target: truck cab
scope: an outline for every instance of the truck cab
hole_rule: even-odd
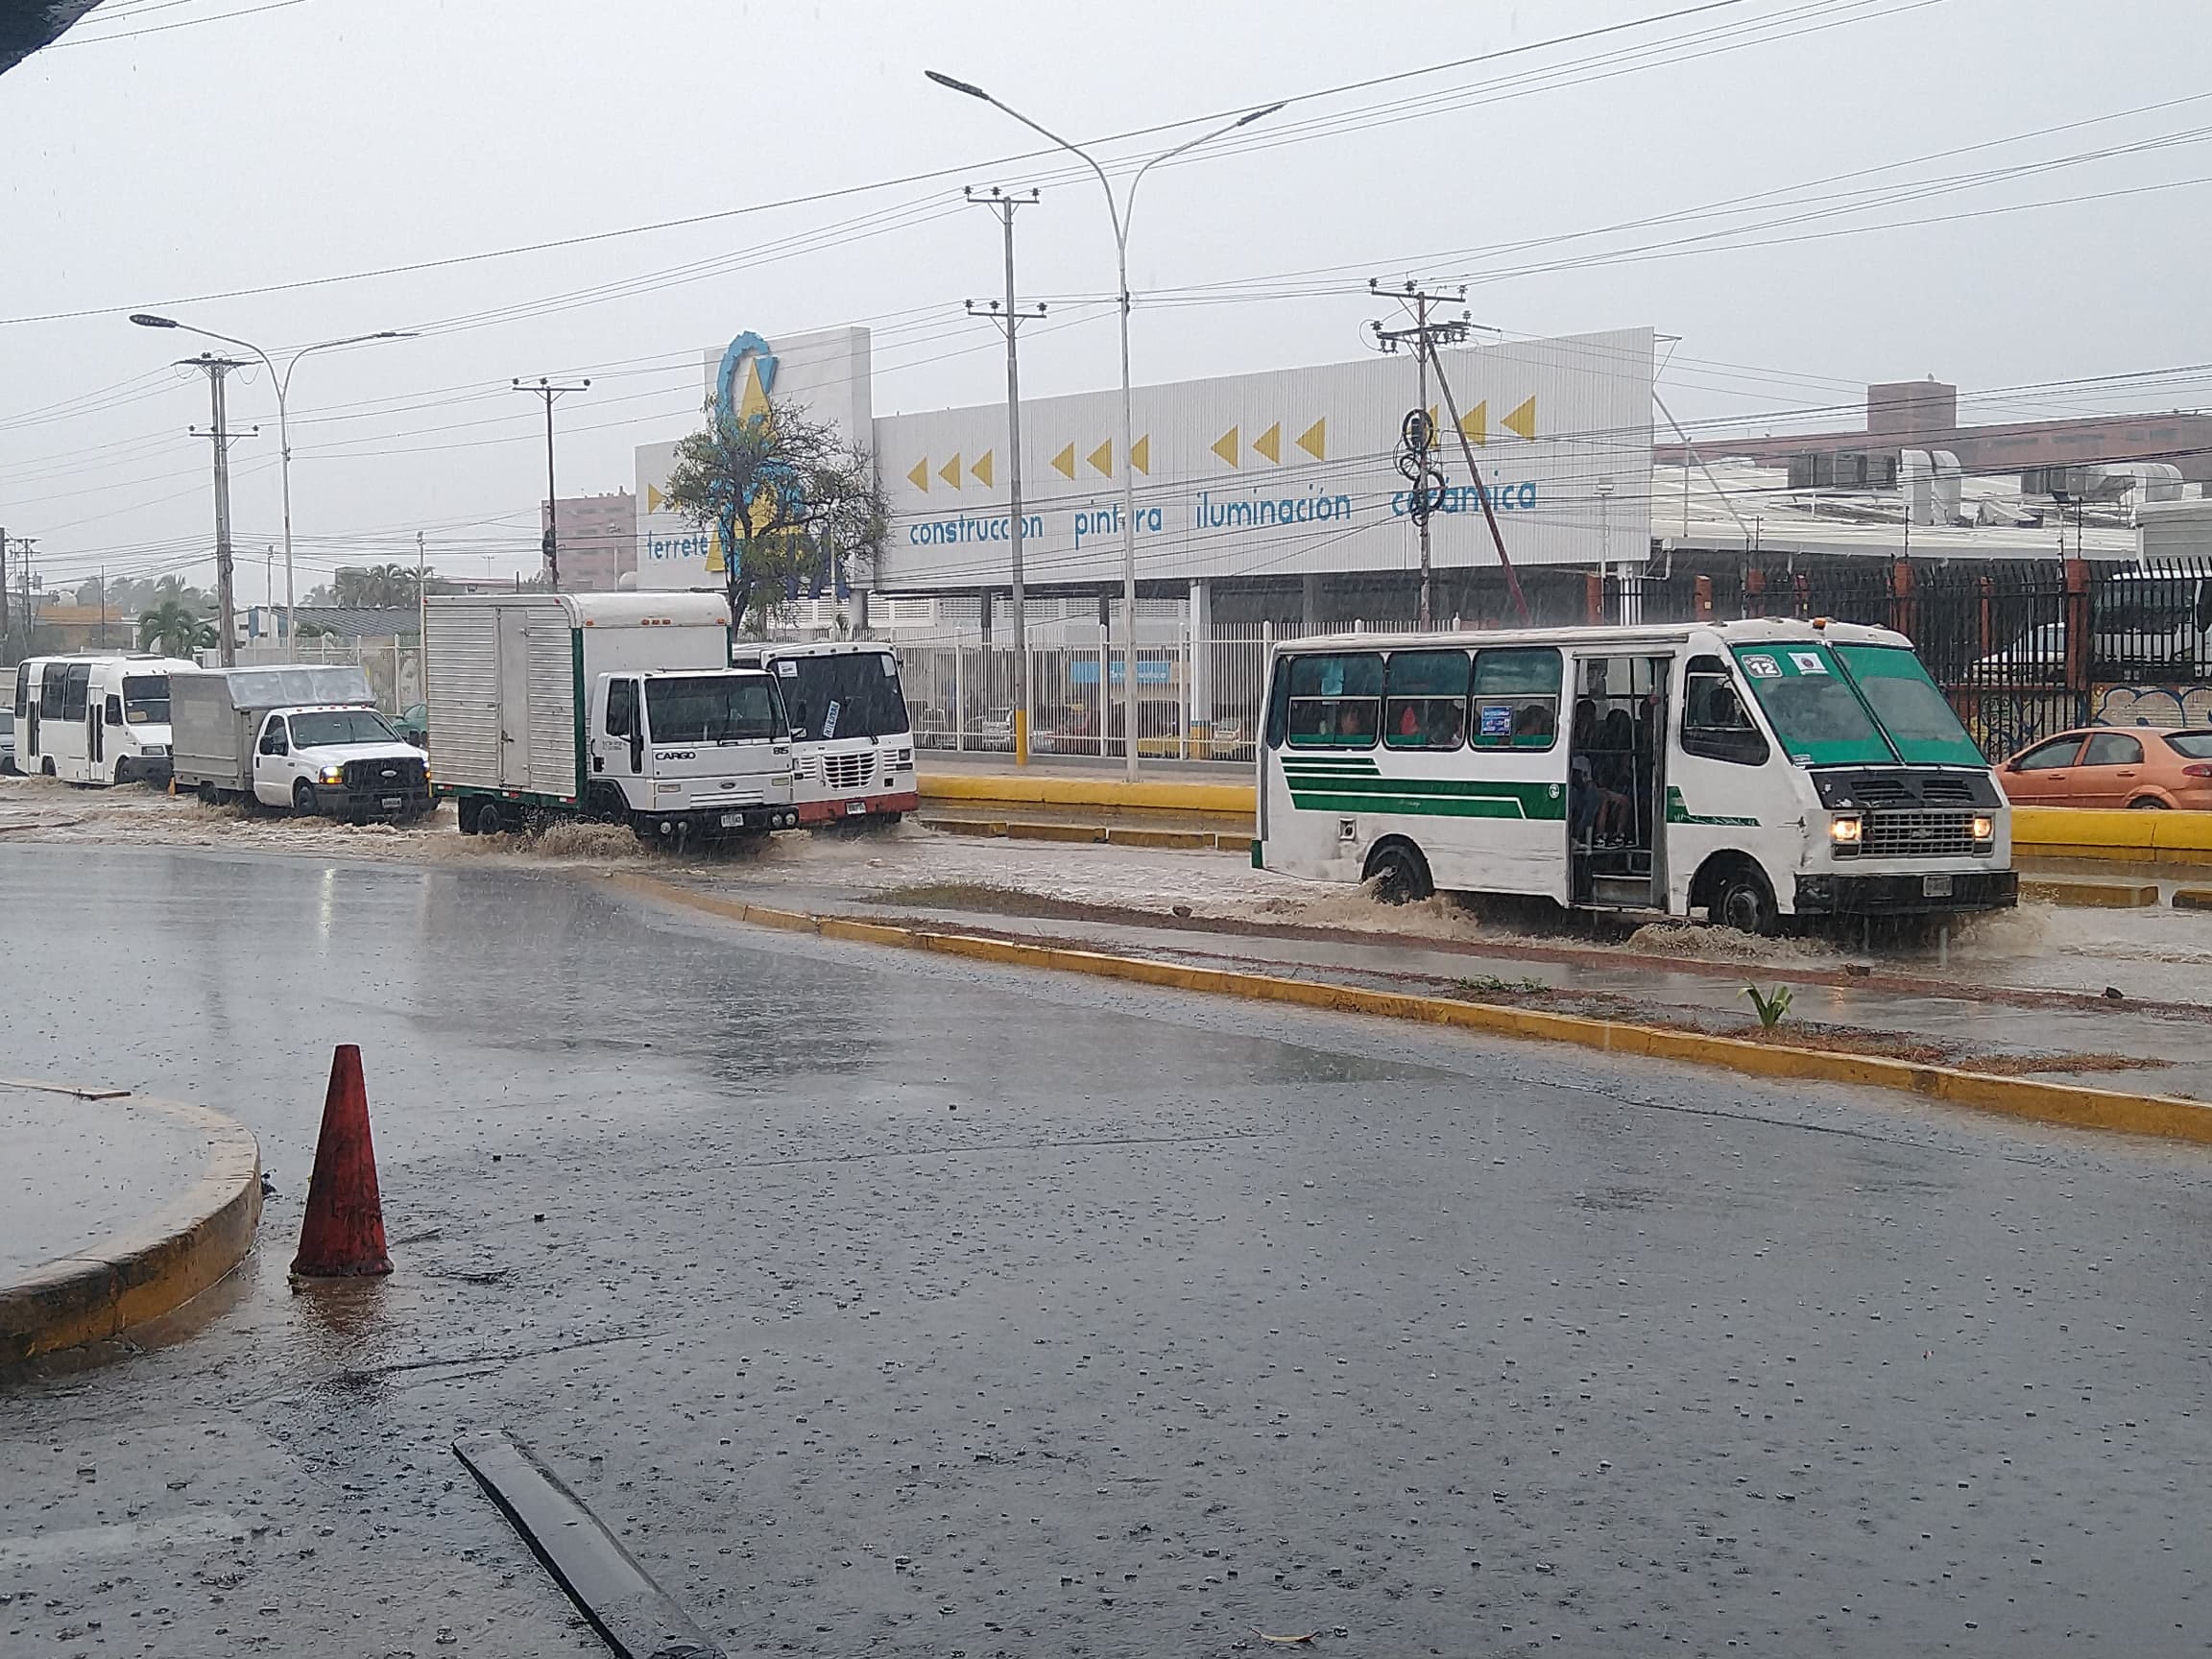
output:
[[[591,685],[589,718],[589,805],[601,819],[629,823],[642,840],[710,839],[795,827],[798,820],[792,802],[792,742],[785,707],[773,675],[755,669],[640,669],[600,675]]]
[[[251,764],[252,787],[255,800],[269,806],[288,806],[298,813],[341,817],[356,822],[373,818],[411,822],[433,809],[426,766],[421,751],[402,741],[373,708],[350,703],[281,707],[267,710],[256,729]]]

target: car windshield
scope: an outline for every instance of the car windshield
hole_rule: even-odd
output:
[[[298,713],[289,717],[292,745],[297,748],[365,743],[397,742],[397,736],[381,715],[371,709],[344,709],[327,711]]]
[[[171,719],[170,683],[167,675],[125,675],[122,685],[123,717],[128,724],[168,724]]]
[[[1874,711],[1904,761],[1985,766],[1986,760],[1913,652],[1903,647],[1841,644],[1834,652]]]
[[[646,684],[646,700],[652,742],[659,745],[757,741],[783,735],[783,727],[775,690],[768,677],[757,674],[650,678]]]
[[[2166,742],[2176,753],[2192,760],[2212,760],[2212,732],[2191,732],[2187,733],[2170,733],[2166,734]]]
[[[805,740],[895,735],[908,731],[909,719],[893,656],[888,652],[868,651],[792,657],[778,661],[776,670],[794,732]]]
[[[1792,761],[1805,765],[1892,762],[1897,757],[1852,685],[1836,671],[1836,662],[1823,643],[1791,643],[1734,647],[1736,659]]]

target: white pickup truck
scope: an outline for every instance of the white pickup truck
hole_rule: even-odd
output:
[[[172,678],[173,766],[177,785],[216,803],[246,798],[305,815],[413,822],[434,809],[425,756],[399,738],[373,707],[365,676],[358,667],[301,664],[240,667]]]

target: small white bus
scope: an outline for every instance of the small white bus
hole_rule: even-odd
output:
[[[919,807],[914,738],[893,648],[881,642],[830,640],[815,642],[753,642],[737,644],[733,653],[733,666],[762,668],[777,676],[792,729],[795,805],[803,827],[868,820],[894,822]]]
[[[1993,772],[1902,635],[1885,629],[1820,621],[1753,620],[1727,623],[1301,638],[1272,651],[1264,740],[1259,753],[1256,865],[1312,879],[1375,883],[1378,896],[1399,903],[1443,890],[1543,897],[1573,907],[1650,910],[1769,933],[1783,916],[1935,915],[2007,907],[2016,902],[2008,807]]]
[[[17,667],[13,705],[16,717],[18,770],[81,784],[166,783],[171,774],[170,675],[198,672],[195,662],[144,654],[84,654],[25,659]]]

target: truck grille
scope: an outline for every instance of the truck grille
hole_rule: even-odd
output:
[[[398,757],[382,759],[357,759],[346,761],[343,768],[347,788],[359,793],[397,793],[420,790],[424,786],[425,773],[423,760]]]
[[[1975,849],[1971,811],[1875,811],[1865,821],[1863,855],[1873,858],[1956,857],[1971,854]]]
[[[824,756],[823,760],[823,773],[826,783],[832,791],[853,792],[865,788],[873,779],[876,756],[872,751],[858,754]]]

